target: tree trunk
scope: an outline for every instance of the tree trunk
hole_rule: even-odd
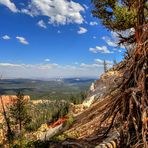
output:
[[[20,119],[19,124],[19,134],[20,140],[19,138],[20,142],[20,148],[22,148],[22,121]]]
[[[13,136],[12,138],[13,134],[13,133],[11,129],[9,118],[8,119],[7,115],[4,105],[1,95],[0,98],[3,112],[4,118],[6,122],[7,130],[7,138],[10,145],[13,139]]]
[[[145,0],[137,0],[137,9],[138,7],[137,12],[137,24],[135,32],[137,33],[137,38],[136,36],[137,43],[141,43],[141,38],[143,31],[143,26],[145,21],[144,10]]]

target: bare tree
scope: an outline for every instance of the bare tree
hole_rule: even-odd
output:
[[[107,63],[105,59],[103,63],[104,69],[105,74],[106,73],[108,69],[107,67]]]
[[[10,146],[11,142],[12,143],[14,136],[14,134],[11,128],[10,121],[10,119],[7,114],[3,100],[2,96],[0,93],[0,98],[2,109],[3,114],[5,122],[6,122],[7,130],[6,136]],[[2,76],[1,74],[0,81],[2,80]]]

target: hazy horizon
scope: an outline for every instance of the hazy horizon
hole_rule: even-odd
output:
[[[59,81],[57,80],[71,79],[75,79],[76,80],[77,79],[79,81],[78,79],[82,80],[85,79],[83,80],[88,79],[92,79],[96,80],[100,77],[51,77],[47,78],[41,77],[32,77],[26,78],[28,77],[24,78],[26,77],[23,78],[19,77],[21,78],[17,77],[11,77],[7,78],[1,77],[1,80],[26,80],[24,79],[29,80],[38,80],[45,81],[43,80],[47,81],[50,80],[48,81],[52,80],[56,80]]]

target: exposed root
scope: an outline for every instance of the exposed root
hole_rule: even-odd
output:
[[[104,123],[104,121],[111,119],[110,125],[104,134],[105,137],[113,127],[118,125],[118,129],[120,130],[121,140],[121,147],[124,146],[131,147],[135,145],[135,147],[137,147],[136,145],[140,145],[146,148],[148,147],[148,36],[148,32],[144,32],[144,35],[141,36],[141,41],[133,51],[133,53],[131,57],[126,59],[126,67],[124,67],[124,77],[123,81],[120,85],[116,92],[114,92],[110,99],[105,105],[104,110],[105,114],[103,115],[101,123]]]

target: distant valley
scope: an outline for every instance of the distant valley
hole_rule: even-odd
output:
[[[96,81],[95,80],[94,78],[67,78],[65,79],[59,79],[43,80],[25,79],[4,79],[0,81],[0,92],[1,94],[14,95],[19,91],[21,91],[25,94],[23,95],[30,95],[31,99],[55,99],[64,99],[68,98],[71,94],[75,94],[74,95],[81,93],[79,92],[86,92],[89,88],[92,82]]]

